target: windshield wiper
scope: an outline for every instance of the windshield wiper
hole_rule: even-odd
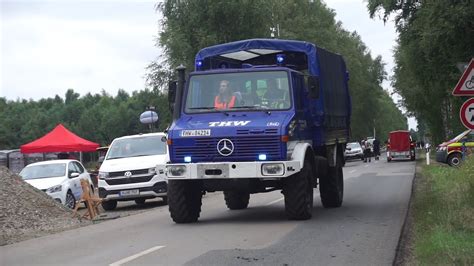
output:
[[[258,107],[254,105],[249,106],[251,105],[247,106],[235,106],[231,108],[234,109],[252,109]]]
[[[227,116],[229,115],[227,111],[229,110],[218,109],[215,107],[191,107],[187,109],[194,110],[214,110],[222,113],[226,115]]]
[[[187,109],[194,110],[218,110],[214,107],[191,107]]]

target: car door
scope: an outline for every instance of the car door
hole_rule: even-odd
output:
[[[73,162],[78,170],[80,174],[80,180],[82,179],[86,181],[91,185],[92,185],[92,182],[89,174],[85,169],[83,165],[79,162],[75,161],[77,162]],[[81,187],[81,193],[82,191],[82,185]]]
[[[74,162],[69,162],[68,165],[68,175],[70,182],[70,188],[73,194],[77,201],[79,199],[82,193],[82,189],[80,183],[80,175],[75,177],[71,177],[71,174],[74,173],[80,173],[79,169]]]

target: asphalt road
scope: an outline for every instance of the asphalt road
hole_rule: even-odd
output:
[[[415,167],[414,162],[387,162],[383,160],[364,164],[360,161],[348,162],[344,168],[345,190],[343,207],[334,209],[323,209],[316,189],[312,220],[306,221],[289,221],[285,219],[283,198],[280,192],[252,195],[249,208],[245,210],[231,211],[226,208],[222,193],[208,193],[203,200],[201,217],[198,223],[181,225],[175,224],[171,220],[166,206],[160,206],[138,214],[48,236],[0,247],[0,265],[217,265],[265,264],[270,265],[387,265],[392,263],[408,204]]]

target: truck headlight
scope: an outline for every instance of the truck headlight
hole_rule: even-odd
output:
[[[109,178],[109,173],[107,172],[99,172],[98,177],[100,179],[105,179]]]
[[[173,177],[181,177],[185,175],[186,171],[186,166],[184,165],[171,165],[166,167],[167,168],[168,176]]]
[[[282,163],[270,163],[268,164],[262,164],[262,175],[267,176],[281,176],[283,175],[285,171],[284,166]]]
[[[51,187],[46,190],[47,193],[53,193],[62,191],[62,185],[60,185],[62,184]]]

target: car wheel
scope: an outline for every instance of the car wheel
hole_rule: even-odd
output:
[[[115,200],[106,200],[108,201],[103,201],[101,204],[103,208],[103,209],[108,211],[110,210],[114,210],[117,206],[117,201]]]
[[[139,205],[143,205],[145,203],[146,199],[144,198],[138,198],[140,199],[135,199],[135,203]]]
[[[448,164],[451,166],[459,166],[461,163],[461,155],[457,153],[455,153],[448,156]]]
[[[65,204],[65,206],[71,209],[74,209],[76,204],[76,200],[74,196],[70,190],[69,189],[66,195]]]

